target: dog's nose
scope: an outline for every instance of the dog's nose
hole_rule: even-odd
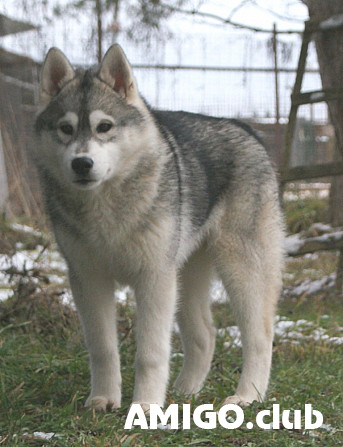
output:
[[[88,157],[82,156],[83,157],[78,157],[73,159],[71,165],[72,168],[75,173],[79,175],[87,175],[92,168],[94,164],[93,160],[92,159]]]

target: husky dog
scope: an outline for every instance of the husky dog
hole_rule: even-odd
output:
[[[108,51],[99,67],[75,71],[63,53],[53,47],[47,54],[42,71],[40,93],[42,107],[35,124],[36,144],[35,153],[48,212],[58,244],[68,264],[71,289],[79,313],[90,358],[91,392],[85,404],[96,409],[111,410],[121,406],[121,376],[117,342],[114,291],[117,284],[129,284],[135,292],[137,318],[136,323],[137,349],[135,363],[136,372],[133,400],[147,410],[152,402],[163,406],[168,382],[171,337],[175,318],[179,326],[184,354],[182,369],[175,383],[176,389],[185,394],[198,393],[209,371],[214,350],[216,332],[212,322],[209,292],[213,271],[222,279],[241,333],[243,349],[243,368],[236,392],[226,399],[225,403],[246,404],[263,398],[267,388],[271,366],[274,314],[281,286],[283,227],[279,205],[277,179],[263,145],[249,127],[237,121],[189,113],[151,110],[139,94],[130,64],[119,45],[114,45]]]

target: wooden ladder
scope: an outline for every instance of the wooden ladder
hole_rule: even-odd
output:
[[[302,83],[305,71],[309,45],[315,32],[323,32],[336,29],[343,27],[343,13],[323,21],[316,21],[310,20],[306,22],[303,34],[302,44],[299,58],[295,82],[291,96],[291,106],[287,125],[282,153],[281,167],[280,172],[282,189],[287,182],[323,177],[329,177],[343,174],[343,162],[334,162],[314,165],[290,167],[290,163],[293,140],[296,126],[296,122],[298,109],[301,105],[333,100],[343,99],[343,87],[326,89],[315,91],[301,92]]]
[[[329,177],[339,175],[343,175],[343,161],[338,161],[328,163],[304,166],[290,167],[290,163],[293,139],[295,131],[298,108],[302,105],[307,104],[312,104],[320,102],[341,99],[343,100],[343,87],[326,89],[315,91],[301,92],[303,78],[305,71],[309,45],[315,32],[325,32],[336,29],[343,28],[343,14],[340,14],[323,21],[317,20],[318,21],[310,20],[305,23],[301,49],[297,69],[296,78],[291,97],[291,106],[288,123],[286,130],[282,155],[280,174],[281,191],[283,191],[286,183],[291,181],[304,180],[323,177]],[[332,248],[340,250],[337,269],[336,284],[336,291],[341,294],[343,287],[343,250],[338,243]]]

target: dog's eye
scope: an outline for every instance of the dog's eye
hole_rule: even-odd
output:
[[[113,126],[112,123],[108,122],[100,122],[96,128],[96,132],[99,133],[105,133],[109,131]]]
[[[64,123],[59,126],[59,128],[64,134],[69,136],[73,135],[74,130],[72,125],[70,124]]]

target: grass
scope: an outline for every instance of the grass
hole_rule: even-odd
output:
[[[262,403],[255,403],[245,410],[245,421],[254,421],[258,411],[272,408],[273,404],[279,403],[281,410],[304,409],[305,403],[311,403],[313,408],[322,412],[325,424],[333,429],[319,429],[311,431],[282,429],[265,431],[256,427],[250,430],[244,425],[236,430],[227,430],[218,426],[215,430],[203,430],[192,425],[191,430],[123,430],[132,394],[134,377],[133,364],[135,346],[133,325],[134,313],[131,305],[119,304],[119,326],[123,384],[123,407],[114,413],[99,414],[83,407],[89,388],[88,357],[82,341],[79,323],[73,310],[61,305],[58,294],[60,286],[44,282],[40,276],[14,276],[12,282],[14,297],[0,304],[0,446],[104,446],[238,446],[244,447],[335,446],[343,445],[343,345],[336,345],[308,338],[300,339],[297,345],[280,337],[275,338],[272,375],[267,399]],[[231,341],[229,335],[217,337],[217,344],[210,374],[198,396],[189,399],[179,396],[170,388],[166,403],[190,403],[193,407],[210,402],[218,409],[222,400],[235,389],[241,368],[241,349],[227,346]],[[279,305],[279,314],[290,320],[296,321],[303,319],[312,322],[312,328],[324,328],[328,335],[342,337],[343,315],[342,296],[338,296],[331,290],[323,290],[312,296],[284,296]],[[285,286],[290,287],[309,277],[316,279],[334,272],[336,267],[336,255],[331,253],[323,253],[311,258],[305,257],[287,262]],[[212,308],[217,327],[226,327],[234,323],[227,304],[215,303]],[[182,358],[176,355],[171,361],[171,384],[180,369]],[[16,234],[8,233],[6,248],[8,252],[15,249]],[[34,432],[56,433],[50,440],[40,439]],[[295,225],[294,209],[287,211],[288,224]],[[181,352],[180,343],[176,335],[173,341],[173,352]],[[305,328],[304,333],[311,335],[311,328]],[[3,235],[7,234],[6,226],[2,225]],[[311,208],[311,203],[300,207]],[[306,229],[300,222],[298,228]]]
[[[195,427],[188,431],[134,430],[127,432],[123,429],[133,387],[133,364],[134,346],[132,334],[120,333],[123,340],[120,348],[122,361],[123,387],[123,407],[114,414],[98,414],[82,408],[89,389],[89,376],[86,352],[79,337],[78,323],[71,318],[57,338],[56,327],[45,331],[25,318],[18,318],[16,324],[10,323],[1,327],[1,372],[0,395],[1,402],[0,419],[1,423],[0,430],[5,445],[43,445],[66,446],[194,445],[283,446],[314,445],[337,446],[343,442],[343,432],[333,433],[321,430],[310,433],[294,430],[264,431],[260,429],[249,430],[244,428],[231,431],[220,428],[213,430],[202,430]],[[321,342],[305,342],[299,345],[276,342],[274,349],[274,365],[268,400],[263,403],[253,405],[245,411],[246,420],[254,420],[257,411],[270,408],[277,402],[282,409],[303,409],[305,403],[310,403],[324,415],[324,423],[342,431],[343,391],[343,347],[328,346]],[[211,402],[217,407],[219,403],[237,383],[241,361],[240,350],[236,348],[229,350],[224,346],[225,338],[219,338],[211,372],[201,393],[189,402],[194,406]],[[49,442],[23,436],[24,432],[31,434],[38,431],[57,433]],[[298,308],[295,317],[308,317],[316,323],[321,317],[312,311],[310,315]],[[186,403],[171,391],[167,398],[168,403]],[[326,321],[327,327],[335,334],[337,321],[331,316]],[[173,379],[180,366],[181,359],[176,357],[172,362]],[[127,310],[130,319],[131,310],[121,308],[123,316]],[[175,339],[175,350],[179,351],[178,341]],[[217,305],[217,312],[225,310]]]
[[[329,208],[328,201],[321,198],[315,195],[305,198],[300,198],[297,200],[290,200],[285,203],[285,211],[287,227],[289,233],[297,233],[301,231],[306,230],[315,222],[326,222],[328,218],[328,210]]]

